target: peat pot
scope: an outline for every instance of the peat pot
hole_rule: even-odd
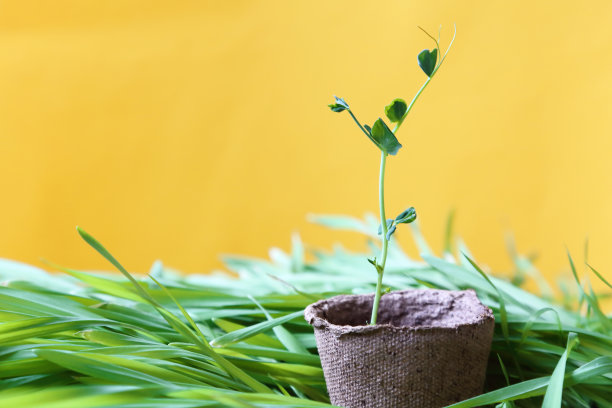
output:
[[[348,408],[366,407],[371,408],[438,408],[480,394],[483,386],[494,326],[494,318],[491,310],[480,302],[473,290],[451,291],[426,289],[397,291],[383,295],[380,302],[377,325],[369,326],[374,295],[341,295],[309,305],[305,311],[305,318],[313,327],[329,394],[332,404]]]

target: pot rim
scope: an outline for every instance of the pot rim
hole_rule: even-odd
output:
[[[358,297],[374,297],[374,294],[339,295],[326,299],[320,300],[310,305],[305,309],[304,314],[305,320],[316,329],[323,330],[327,330],[337,335],[356,334],[373,334],[379,332],[424,332],[428,333],[439,332],[454,332],[461,328],[473,327],[485,324],[489,321],[495,322],[492,310],[481,302],[473,289],[461,290],[423,289],[407,289],[405,290],[395,291],[382,295],[385,296],[391,294],[402,294],[412,292],[422,292],[429,291],[442,292],[461,293],[470,297],[476,304],[481,306],[481,313],[474,314],[472,319],[462,323],[451,326],[420,325],[416,326],[395,326],[391,324],[361,325],[354,326],[350,325],[340,325],[332,323],[320,316],[323,311],[324,306],[332,300],[347,300]]]

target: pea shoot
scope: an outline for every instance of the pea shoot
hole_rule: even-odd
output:
[[[370,324],[376,325],[379,304],[382,292],[382,282],[387,258],[388,244],[391,237],[396,230],[397,225],[412,223],[416,218],[416,212],[414,208],[410,207],[402,212],[393,219],[386,219],[384,195],[384,183],[386,162],[388,155],[395,156],[402,147],[396,136],[397,132],[411,110],[414,104],[440,68],[452,46],[456,33],[456,27],[451,41],[443,56],[439,59],[440,52],[439,39],[434,37],[422,28],[417,27],[436,43],[433,49],[426,49],[420,52],[417,57],[418,64],[427,77],[425,81],[408,105],[402,98],[397,98],[384,108],[386,117],[394,126],[392,131],[383,119],[379,117],[371,126],[361,124],[346,101],[342,98],[336,96],[333,104],[328,105],[333,112],[341,112],[346,111],[351,117],[360,129],[381,152],[379,180],[379,208],[381,222],[378,233],[381,237],[382,245],[380,258],[371,258],[367,260],[375,267],[378,277]]]

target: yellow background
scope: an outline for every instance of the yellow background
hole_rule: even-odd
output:
[[[270,246],[288,248],[292,231],[300,231],[305,241],[323,247],[340,240],[358,249],[359,238],[308,225],[307,213],[343,213],[355,215],[377,211],[378,152],[345,115],[332,114],[326,106],[335,94],[345,97],[363,122],[372,123],[395,96],[411,99],[425,78],[416,63],[417,52],[433,45],[415,26],[422,25],[435,33],[441,23],[443,44],[449,41],[455,21],[459,32],[453,50],[398,134],[405,148],[388,162],[387,209],[393,215],[411,204],[417,208],[422,228],[435,248],[441,247],[445,219],[451,208],[457,211],[456,229],[479,261],[502,271],[511,269],[504,247],[504,231],[513,230],[521,252],[538,251],[538,264],[550,278],[566,270],[565,245],[581,260],[584,238],[589,237],[591,262],[610,278],[612,231],[612,2],[488,1],[448,2],[382,1],[199,1],[195,2],[115,1],[0,1],[0,256],[38,264],[41,257],[76,268],[108,268],[107,264],[79,239],[73,227],[78,224],[102,241],[130,269],[144,272],[155,258],[187,272],[206,271],[221,266],[217,255],[228,252],[265,257]],[[416,251],[399,232],[411,253]]]

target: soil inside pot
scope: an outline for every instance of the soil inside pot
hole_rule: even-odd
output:
[[[484,306],[474,299],[476,294],[472,291],[455,292],[432,290],[413,290],[408,297],[405,293],[390,293],[382,296],[378,316],[378,325],[388,325],[396,327],[456,327],[461,325],[474,323],[484,315],[490,313]],[[328,301],[322,317],[330,323],[339,326],[363,326],[369,323],[373,300],[373,296],[340,296],[338,301]]]

